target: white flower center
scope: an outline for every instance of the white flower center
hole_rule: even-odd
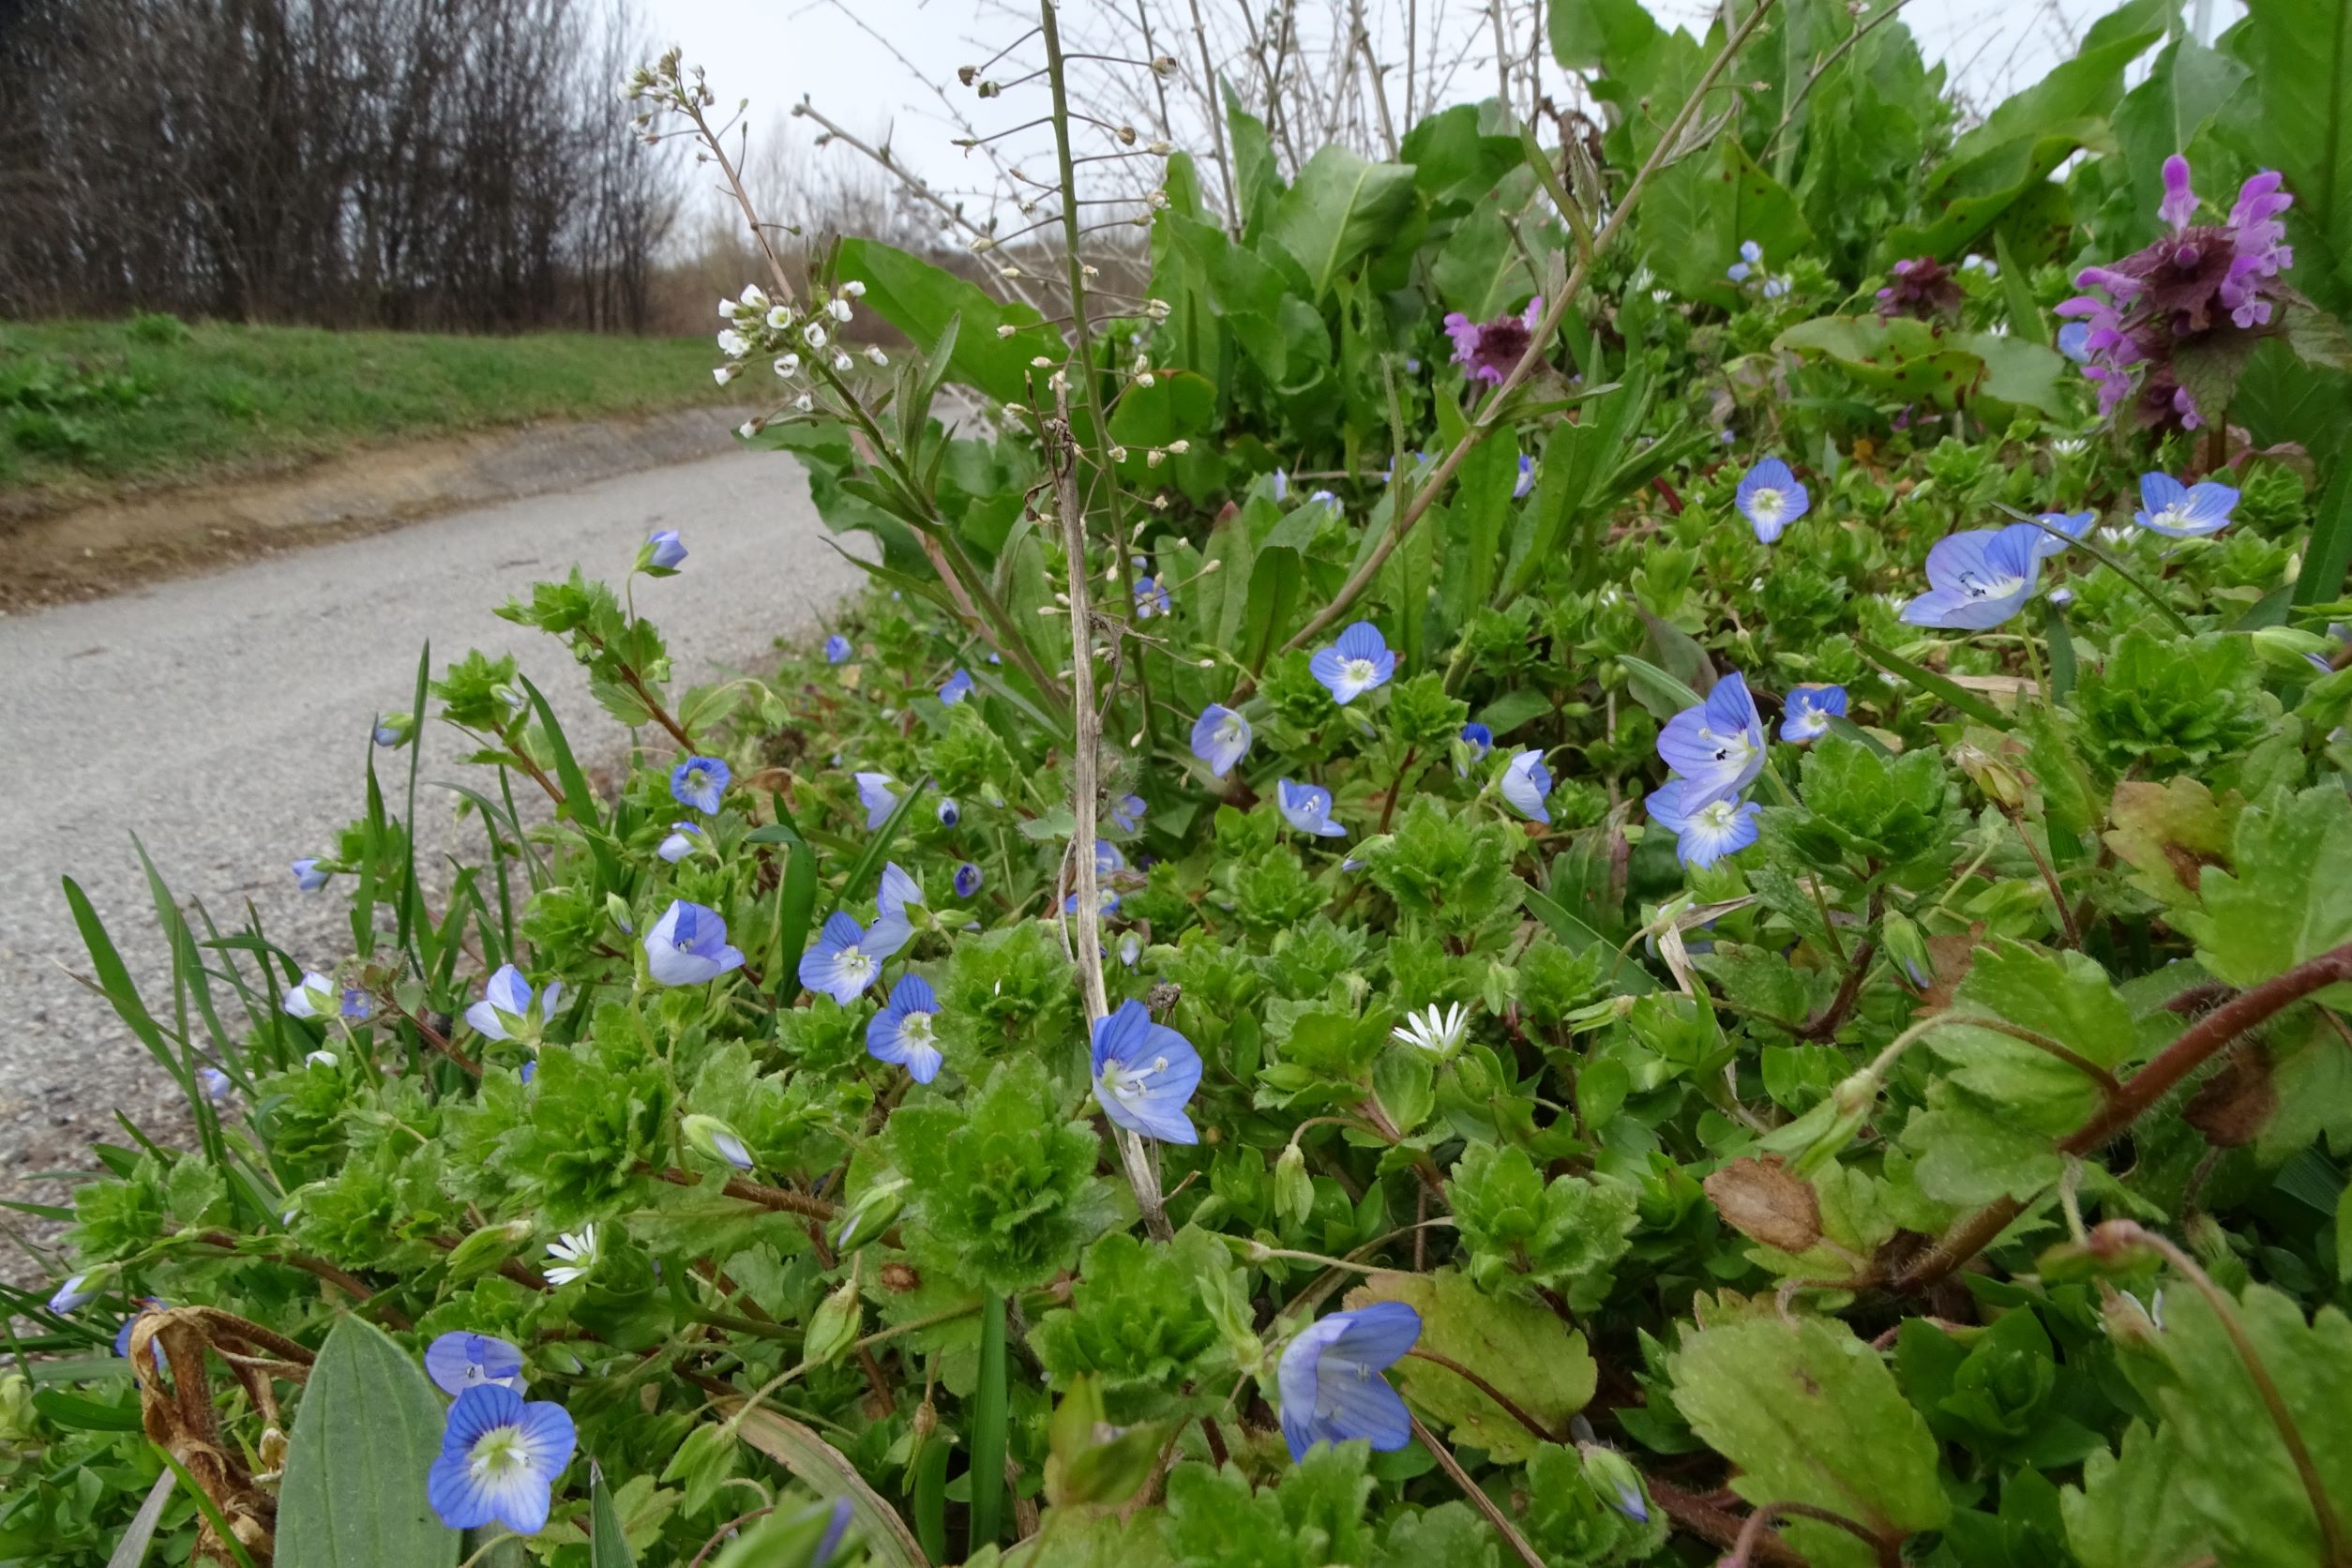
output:
[[[499,1425],[477,1439],[468,1456],[469,1471],[478,1481],[495,1484],[528,1467],[528,1447],[520,1429],[512,1425]]]
[[[1757,520],[1770,522],[1778,521],[1787,505],[1784,493],[1776,489],[1765,486],[1753,492],[1751,503],[1752,513]]]
[[[1345,661],[1343,667],[1348,679],[1358,684],[1370,684],[1376,677],[1376,667],[1370,659],[1352,658]]]
[[[1957,580],[1961,591],[1973,600],[1980,600],[2007,597],[2024,587],[2025,580],[2017,577],[1983,575],[1973,571],[1963,571]]]
[[[1148,1067],[1131,1068],[1116,1062],[1107,1064],[1103,1077],[1104,1086],[1124,1102],[1130,1103],[1140,1098],[1146,1091],[1146,1079],[1169,1066],[1168,1058],[1164,1055],[1155,1058]]]
[[[1721,833],[1729,829],[1735,818],[1736,807],[1731,801],[1725,800],[1713,803],[1702,808],[1696,816],[1695,821],[1700,826],[1711,832]]]
[[[871,979],[876,964],[871,957],[861,952],[854,943],[842,948],[836,962],[842,976],[858,979],[862,984]]]
[[[902,1046],[923,1048],[932,1048],[935,1035],[933,1015],[927,1012],[914,1012],[907,1015],[900,1023],[899,1035]]]
[[[1742,765],[1755,748],[1744,731],[1727,740],[1718,736],[1711,729],[1702,725],[1698,731],[1700,739],[1715,745],[1714,761],[1720,763],[1736,762]]]

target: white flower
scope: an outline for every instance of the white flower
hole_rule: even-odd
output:
[[[1406,1026],[1392,1029],[1393,1037],[1401,1043],[1416,1047],[1440,1056],[1450,1056],[1460,1045],[1470,1020],[1468,1010],[1457,1003],[1443,1010],[1433,1003],[1422,1015],[1408,1013]]]
[[[306,1063],[310,1065],[333,1068],[339,1066],[339,1059],[335,1052],[324,1048],[311,1051],[306,1057]]]
[[[833,369],[837,372],[846,372],[852,368],[852,360],[848,352],[837,349],[833,358]]]
[[[2054,456],[2070,459],[2081,455],[2088,447],[2088,442],[2081,438],[2070,438],[2054,439],[2050,444],[2050,449]]]
[[[590,1222],[578,1232],[563,1233],[558,1241],[549,1244],[546,1250],[550,1257],[562,1260],[561,1265],[547,1270],[547,1277],[550,1283],[560,1287],[584,1277],[594,1270],[598,1259],[596,1226]]]
[[[769,301],[763,291],[757,284],[748,284],[741,293],[740,303],[743,307],[754,312],[763,312],[768,309]]]
[[[771,308],[766,314],[766,323],[772,330],[781,331],[788,329],[792,323],[793,313],[790,306],[778,304]]]
[[[746,356],[750,349],[749,340],[740,332],[730,326],[716,334],[717,346],[731,359],[738,359]]]
[[[720,385],[726,385],[739,375],[741,367],[733,363],[713,368],[713,374],[716,383]]]
[[[804,341],[807,347],[813,350],[822,350],[825,345],[828,338],[822,324],[812,320],[803,328],[802,335]]]
[[[717,304],[717,311],[719,319],[730,322],[734,321],[739,308],[735,301],[722,297]]]
[[[789,353],[774,360],[774,371],[778,377],[789,378],[799,373],[801,363],[798,354]]]
[[[2102,526],[2096,532],[2101,541],[2112,547],[2129,544],[2134,538],[2134,531],[2121,526]]]
[[[839,284],[837,292],[851,298],[862,298],[866,293],[866,286],[861,280],[852,279]]]
[[[852,320],[852,308],[847,298],[837,296],[827,303],[826,310],[836,321],[845,324]]]
[[[1017,334],[1018,327],[1010,324],[1000,324],[996,329],[999,339],[1008,339]]]
[[[795,409],[801,412],[808,412],[813,409],[813,396],[807,392],[804,392],[795,399],[792,405]]]
[[[743,439],[748,440],[758,433],[759,427],[755,421],[746,420],[737,428],[736,433]]]
[[[864,350],[865,356],[869,362],[878,367],[886,367],[888,363],[886,353],[878,345],[869,345]]]

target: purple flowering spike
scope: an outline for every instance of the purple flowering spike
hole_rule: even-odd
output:
[[[1380,1302],[1357,1310],[1334,1313],[1308,1326],[1284,1349],[1278,1371],[1282,1430],[1294,1461],[1302,1460],[1317,1443],[1363,1440],[1380,1452],[1400,1450],[1411,1440],[1410,1419],[1401,1397],[1381,1373],[1411,1349],[1421,1334],[1422,1321],[1414,1309],[1401,1303]]]
[[[1955,630],[1984,630],[2007,621],[2022,608],[2034,587],[2040,566],[2043,531],[2029,524],[2014,524],[2000,530],[1972,530],[1950,535],[1932,548],[1925,565],[1931,590],[1912,599],[1900,613],[1905,624]]]
[[[895,984],[884,1008],[867,1022],[867,1038],[868,1054],[878,1060],[902,1065],[918,1083],[931,1083],[942,1063],[942,1056],[935,1039],[936,996],[927,982],[912,974],[903,976]]]
[[[1499,386],[1526,356],[1533,343],[1533,332],[1542,316],[1543,299],[1537,294],[1519,317],[1506,314],[1485,323],[1472,323],[1461,312],[1450,312],[1443,320],[1444,328],[1455,344],[1453,361],[1465,367],[1469,379]]]
[[[570,1461],[576,1445],[575,1425],[560,1404],[525,1401],[513,1388],[487,1383],[460,1394],[449,1410],[441,1455],[432,1464],[428,1480],[429,1500],[445,1525],[454,1529],[477,1529],[496,1522],[523,1536],[535,1534],[547,1526],[553,1482]]]
[[[1706,867],[1757,841],[1760,809],[1755,803],[1722,797],[1701,801],[1689,779],[1672,779],[1651,793],[1644,804],[1651,822],[1676,834],[1678,860],[1685,867]]]
[[[2168,475],[2151,473],[2141,477],[2143,507],[2135,512],[2134,520],[2141,526],[2177,539],[2209,535],[2227,525],[2240,494],[2236,489],[2209,481],[2187,487]]]
[[[1193,1144],[1199,1136],[1184,1108],[1201,1078],[1202,1065],[1197,1050],[1179,1032],[1153,1022],[1142,1004],[1130,998],[1114,1013],[1093,1021],[1091,1056],[1095,1093],[1106,1115],[1120,1126],[1164,1142]]]
[[[1363,693],[1385,684],[1393,677],[1397,656],[1388,648],[1379,629],[1369,622],[1357,621],[1343,630],[1334,644],[1318,650],[1311,657],[1310,670],[1315,679],[1330,691],[1335,702],[1345,705]]]
[[[1734,671],[1718,681],[1702,704],[1676,714],[1661,731],[1655,747],[1669,768],[1689,780],[1701,802],[1737,795],[1757,777],[1765,763],[1766,738],[1763,723],[1741,674]]]

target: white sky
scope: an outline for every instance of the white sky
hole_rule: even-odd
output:
[[[654,40],[683,44],[688,63],[702,63],[722,106],[748,97],[754,136],[762,133],[805,95],[828,116],[868,141],[888,138],[898,158],[942,188],[986,184],[959,149],[938,97],[906,68],[945,86],[956,105],[984,129],[1034,117],[1042,103],[1024,92],[986,103],[954,83],[957,67],[978,63],[1029,25],[1027,8],[1006,0],[639,0]],[[1903,15],[1930,58],[1947,61],[1952,79],[1976,104],[1987,105],[2033,81],[2071,52],[2085,27],[2112,6],[2111,0],[1908,0]],[[1366,8],[1380,59],[1395,58],[1401,8],[1394,0],[1373,0]],[[2208,38],[2243,10],[2239,0],[2187,0],[2186,10]],[[1454,98],[1481,97],[1493,84],[1491,52],[1473,58],[1455,81]],[[1135,0],[1064,0],[1064,35],[1079,32],[1108,4],[1130,15]],[[1650,0],[1661,21],[1695,23],[1712,10],[1703,0]],[[1482,26],[1486,8],[1477,0],[1452,0],[1451,27]],[[1155,39],[1163,52],[1192,51],[1188,30]],[[904,65],[852,20],[851,11],[907,57]],[[1151,0],[1155,16],[1188,17],[1184,7]],[[1199,0],[1204,13],[1231,13],[1236,0]],[[1425,16],[1443,17],[1450,0],[1418,0]],[[1262,18],[1271,0],[1257,0],[1251,10]]]

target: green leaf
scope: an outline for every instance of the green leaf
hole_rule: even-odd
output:
[[[1737,1467],[1730,1486],[1754,1505],[1794,1500],[1837,1512],[1889,1539],[1939,1528],[1951,1508],[1937,1475],[1937,1443],[1877,1353],[1843,1323],[1773,1314],[1698,1331],[1668,1360],[1675,1406],[1699,1435]],[[1869,1547],[1835,1527],[1791,1519],[1786,1535],[1817,1568],[1871,1568],[1877,1560]]]
[[[971,1517],[966,1557],[995,1544],[1000,1534],[1004,1486],[1003,1466],[1008,1421],[1006,1377],[1006,1303],[992,1291],[982,1303],[979,1384],[972,1420]]]
[[[1640,223],[1651,264],[1680,295],[1735,309],[1743,296],[1726,270],[1739,257],[1741,244],[1752,240],[1761,246],[1767,266],[1778,267],[1816,249],[1815,236],[1795,197],[1751,159],[1735,136],[1722,138],[1713,156],[1686,158],[1663,173],[1640,208]]]
[[[2215,977],[2242,988],[2258,984],[2352,940],[2352,803],[2339,785],[2330,784],[2244,809],[2235,824],[2231,868],[2207,867],[2198,881],[2200,909],[2178,911],[2171,921],[2196,940],[2201,959]],[[2340,1007],[2352,996],[2352,986],[2337,985],[2317,993],[2318,1001]]]
[[[866,284],[865,303],[917,343],[942,341],[952,320],[957,324],[946,374],[1001,402],[1023,399],[1032,359],[1044,354],[1060,361],[1066,352],[1056,335],[1040,325],[1037,311],[1025,304],[997,301],[976,286],[914,256],[871,239],[852,236],[841,241],[837,255],[837,276]],[[1010,336],[1000,336],[998,329],[1005,324],[1017,328]]]
[[[346,1315],[331,1330],[308,1381],[289,1444],[278,1515],[277,1549],[279,1560],[310,1568],[432,1568],[456,1562],[460,1536],[436,1517],[427,1498],[427,1474],[439,1453],[445,1421],[442,1402],[415,1363],[384,1333],[361,1318]]]
[[[1564,1175],[1546,1181],[1524,1150],[1473,1141],[1452,1171],[1446,1186],[1474,1281],[1488,1292],[1531,1295],[1534,1288],[1560,1290],[1573,1285],[1600,1284],[1626,1248],[1636,1218],[1634,1190],[1613,1180]]]
[[[732,1421],[742,1440],[784,1467],[792,1476],[828,1500],[846,1497],[851,1502],[853,1526],[874,1568],[928,1568],[927,1560],[899,1515],[876,1492],[849,1459],[808,1426],[762,1406],[745,1412],[743,1400],[731,1397],[717,1401],[716,1408]]]
[[[2013,941],[2000,940],[1976,949],[1970,971],[1954,996],[1951,1016],[1993,1018],[2046,1037],[2099,1068],[2115,1069],[2138,1053],[2137,1029],[2131,1011],[2099,963],[2076,952],[2052,956]],[[2001,1110],[2017,1123],[2058,1136],[2087,1120],[2101,1099],[2096,1083],[2080,1069],[2033,1044],[2004,1033],[1954,1023],[1933,1032],[1922,1042],[1948,1063],[1952,1079]]]
[[[1651,43],[1661,30],[1638,0],[1548,0],[1548,32],[1554,58],[1565,70],[1584,70],[1598,68],[1621,75],[1626,59]]]
[[[591,1489],[589,1568],[637,1568],[637,1558],[629,1545],[611,1494],[606,1485],[601,1468],[591,1464]]]
[[[2268,0],[2250,10],[2240,47],[2254,79],[2259,112],[2243,116],[2248,149],[2261,165],[2280,170],[2296,200],[2285,219],[2298,254],[2293,280],[2322,305],[2341,314],[2352,309],[2352,10],[2338,0]]]
[[[2082,1486],[2066,1488],[2059,1500],[2069,1543],[2082,1568],[2179,1568],[2210,1554],[2209,1536],[2186,1498],[2178,1429],[2167,1424],[2153,1430],[2135,1421],[2126,1428],[2118,1453],[2094,1453],[2084,1464]]]
[[[1977,389],[1988,370],[1971,335],[1951,334],[1928,323],[1905,317],[1833,316],[1818,317],[1786,329],[1774,341],[1775,349],[1831,360],[1860,384],[1908,401],[1930,403],[1946,411],[1956,407]]]
[[[1529,1415],[1556,1434],[1566,1434],[1571,1419],[1591,1399],[1599,1372],[1580,1332],[1568,1328],[1549,1307],[1536,1301],[1487,1296],[1459,1269],[1446,1268],[1430,1274],[1378,1274],[1346,1297],[1350,1309],[1378,1301],[1399,1301],[1413,1307],[1423,1321],[1417,1347],[1458,1363],[1507,1393]],[[1391,1375],[1411,1405],[1448,1429],[1455,1441],[1481,1449],[1501,1463],[1523,1462],[1544,1441],[1462,1375],[1435,1362],[1410,1357],[1396,1364]]]
[[[1414,203],[1413,170],[1405,164],[1373,163],[1342,145],[1326,145],[1316,152],[1300,173],[1296,183],[1277,201],[1266,235],[1301,267],[1309,300],[1319,304],[1353,264],[1387,242],[1403,224]]]
[[[2248,66],[2185,35],[2173,40],[2156,55],[2146,80],[2122,97],[2111,118],[2118,154],[2108,165],[2126,179],[2130,218],[2114,238],[2116,254],[2152,241],[2162,232],[2158,210],[2164,199],[2163,164],[2173,154],[2188,154],[2205,129],[2251,75]],[[2103,224],[2101,239],[2110,239]]]
[[[1957,711],[2005,732],[2013,728],[2013,721],[1988,701],[1954,684],[1951,680],[1857,637],[1854,644],[1862,654],[1890,673],[1901,675],[1937,697]]]
[[[2342,594],[2347,570],[2352,570],[2352,460],[2340,455],[2315,511],[2312,533],[2300,571],[2293,588],[2293,603],[2298,607],[2329,601]]]

